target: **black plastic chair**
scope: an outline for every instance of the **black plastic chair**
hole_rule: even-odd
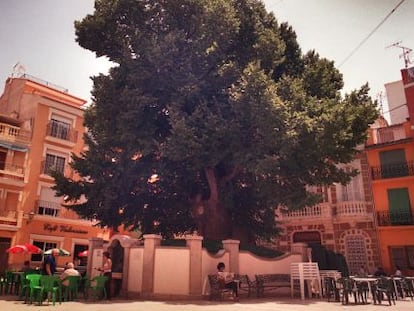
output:
[[[384,296],[386,297],[389,303],[390,306],[393,301],[394,306],[395,304],[395,298],[396,294],[395,292],[394,283],[392,279],[384,277],[382,277],[378,279],[377,283],[373,285],[373,289],[374,304],[378,303],[379,305],[384,300]]]
[[[330,277],[325,277],[324,280],[324,295],[327,299],[328,297],[328,302],[330,302],[332,297],[333,299],[334,297],[334,301],[340,301],[340,295],[339,290],[337,286],[336,281],[334,278]]]

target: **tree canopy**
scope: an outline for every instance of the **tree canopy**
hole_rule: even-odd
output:
[[[55,173],[57,194],[68,196],[71,208],[83,217],[98,219],[101,224],[116,228],[121,224],[144,233],[160,233],[167,236],[196,230],[207,238],[236,238],[251,241],[261,238],[273,238],[277,230],[275,207],[299,208],[317,202],[315,195],[306,191],[308,185],[328,185],[334,182],[346,183],[355,172],[345,172],[337,164],[350,162],[356,154],[356,147],[366,139],[367,127],[377,118],[377,109],[368,94],[368,85],[342,97],[340,92],[343,86],[342,76],[332,62],[311,51],[303,54],[297,42],[294,30],[286,23],[279,25],[273,14],[268,13],[260,0],[96,0],[94,13],[75,23],[77,40],[81,46],[109,59],[116,64],[107,75],[94,76],[93,103],[85,112],[87,151],[80,155],[73,155],[72,165],[81,178],[75,181]],[[78,201],[83,195],[87,200]]]

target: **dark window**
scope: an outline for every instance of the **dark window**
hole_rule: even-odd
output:
[[[406,176],[408,175],[408,168],[404,149],[397,149],[393,150],[380,152],[381,174],[382,178],[388,178]]]
[[[57,171],[62,173],[64,172],[65,160],[65,159],[66,158],[51,154],[47,154],[46,157],[44,173],[49,174],[50,174],[51,171]]]
[[[34,245],[38,247],[42,250],[45,251],[57,247],[57,243],[51,242],[37,241],[33,241],[33,245]],[[31,257],[31,261],[41,262],[43,259],[43,255],[41,254],[32,254]]]
[[[410,224],[412,223],[411,211],[409,193],[407,188],[397,188],[393,189],[387,189],[389,206],[390,220],[391,224],[395,225],[399,225]]]
[[[414,246],[400,246],[398,247],[390,247],[390,254],[393,266],[394,267],[398,265],[401,269],[405,270],[410,269],[414,269]]]
[[[70,124],[65,122],[53,119],[52,119],[50,123],[50,135],[53,137],[59,138],[61,139],[68,140],[69,132],[70,128]]]

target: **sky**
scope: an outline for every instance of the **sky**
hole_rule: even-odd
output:
[[[344,92],[349,92],[368,82],[371,88],[370,95],[375,99],[382,100],[386,104],[384,84],[402,79],[399,71],[405,66],[404,59],[400,57],[404,49],[398,47],[386,47],[398,42],[403,46],[414,50],[414,0],[265,0],[267,11],[272,11],[279,22],[288,22],[294,29],[303,53],[313,49],[322,57],[332,60],[343,75],[345,85]],[[84,99],[90,102],[90,92],[92,88],[91,76],[107,72],[111,65],[105,58],[97,59],[93,53],[80,47],[75,41],[74,22],[93,12],[94,0],[0,0],[0,91],[3,90],[6,79],[12,75],[16,62],[23,66],[26,73],[68,89],[70,94]],[[409,67],[414,66],[414,53],[411,53],[413,63]],[[398,4],[398,8],[391,13]]]

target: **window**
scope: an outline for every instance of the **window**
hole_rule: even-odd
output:
[[[38,247],[42,250],[45,251],[53,248],[57,248],[57,243],[53,242],[37,241],[33,241],[33,245],[37,246]],[[41,254],[32,254],[31,257],[31,261],[41,262],[43,259],[43,255]]]
[[[337,197],[339,202],[354,201],[363,201],[363,194],[360,192],[363,190],[362,183],[362,178],[361,174],[357,174],[359,175],[353,177],[349,183],[345,185],[339,185],[338,190],[338,195]]]
[[[71,125],[69,123],[62,121],[54,119],[51,119],[51,121],[49,124],[49,134],[50,136],[66,140],[69,140],[69,133]]]
[[[44,168],[44,172],[45,174],[49,174],[54,170],[62,173],[64,172],[65,162],[65,158],[63,157],[51,154],[46,154],[46,159]]]
[[[55,196],[56,192],[52,189],[47,187],[41,187],[40,192],[40,199],[37,203],[37,213],[41,215],[45,215],[54,217],[58,217],[59,216],[59,212],[61,208],[60,202],[60,198]]]
[[[397,247],[390,247],[390,251],[389,251],[391,258],[392,264],[394,267],[397,265],[401,267],[401,269],[405,270],[410,269],[414,269],[414,246],[401,246]]]
[[[0,151],[0,170],[4,170],[5,168],[7,153],[6,151]]]
[[[350,235],[345,237],[346,257],[350,272],[353,274],[358,272],[361,266],[366,266],[368,261],[366,250],[365,238],[361,235]]]
[[[388,196],[389,212],[389,217],[391,224],[396,225],[413,224],[412,219],[409,194],[407,188],[396,188],[394,189],[388,189],[387,192]]]
[[[408,175],[408,168],[404,149],[397,149],[393,150],[380,152],[381,174],[382,178],[388,178],[406,176]]]

